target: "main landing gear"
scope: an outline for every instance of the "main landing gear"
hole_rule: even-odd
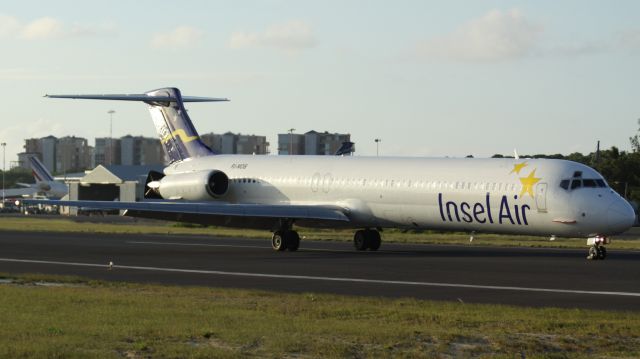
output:
[[[609,239],[605,237],[593,237],[587,239],[587,243],[590,247],[588,253],[587,259],[592,260],[604,260],[607,255],[606,249],[603,244],[611,243]]]
[[[292,229],[292,222],[282,221],[279,229],[274,232],[271,240],[272,248],[277,251],[297,251],[300,245],[300,237],[297,231]],[[359,251],[369,250],[374,251],[378,250],[381,244],[381,237],[379,231],[374,229],[365,229],[356,231],[353,240],[355,248]]]
[[[285,229],[274,232],[272,238],[272,248],[277,251],[283,251],[287,250],[292,251],[297,251],[299,247],[300,243],[300,239],[299,235],[296,231],[289,229]]]
[[[361,251],[369,249],[369,250],[374,251],[378,250],[381,244],[381,237],[379,231],[375,230],[367,229],[356,231],[353,242],[354,242],[354,246],[357,250]]]

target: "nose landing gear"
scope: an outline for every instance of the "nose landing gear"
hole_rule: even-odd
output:
[[[587,260],[604,260],[607,255],[606,249],[603,244],[607,244],[611,242],[607,237],[603,237],[597,236],[599,237],[592,237],[587,239],[587,243],[590,247],[588,253]]]

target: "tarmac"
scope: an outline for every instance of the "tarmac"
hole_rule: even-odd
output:
[[[609,245],[607,260],[587,261],[586,249],[565,249],[502,247],[425,245],[384,243],[378,252],[355,252],[351,243],[341,242],[303,241],[298,252],[274,252],[268,239],[218,238],[207,236],[90,234],[80,233],[24,232],[0,231],[0,273],[38,273],[80,276],[102,280],[267,290],[289,292],[331,293],[359,296],[400,297],[468,303],[488,303],[538,307],[586,308],[608,310],[640,310],[640,251],[623,251]]]

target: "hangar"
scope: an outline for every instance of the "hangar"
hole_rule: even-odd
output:
[[[110,201],[133,202],[141,200],[144,196],[146,177],[150,171],[155,171],[162,172],[163,166],[159,165],[155,166],[136,166],[116,165],[104,166],[99,164],[96,168],[88,172],[81,178],[77,181],[72,181],[68,182],[69,190],[68,199],[72,201],[79,200],[91,200]],[[79,209],[72,207],[68,209],[68,215],[77,215]]]

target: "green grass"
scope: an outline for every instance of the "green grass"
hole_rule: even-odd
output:
[[[640,357],[640,313],[595,311],[578,309],[532,308],[399,299],[368,298],[305,293],[295,294],[211,288],[162,286],[97,282],[75,278],[32,275],[18,278],[18,284],[0,284],[0,357],[95,358],[147,357],[160,358],[261,357],[425,357],[541,357]],[[32,284],[41,280],[71,283],[71,286],[46,287]]]
[[[74,232],[97,233],[140,234],[195,235],[268,239],[271,235],[268,231],[214,227],[186,226],[168,222],[149,222],[135,223],[131,222],[117,223],[102,223],[98,218],[96,222],[76,221],[63,217],[0,217],[0,230],[27,231]],[[434,231],[415,232],[411,231],[407,232],[393,229],[389,229],[382,232],[383,242],[489,246],[513,246],[563,248],[586,248],[586,240],[582,238],[559,238],[551,242],[548,237],[487,234],[476,234],[474,241],[470,243],[468,233],[445,233]],[[322,240],[351,241],[353,237],[353,230],[336,230],[299,228],[299,233],[304,240]],[[627,234],[621,236],[619,240],[615,238],[609,249],[640,249],[640,233],[640,229],[634,228]]]

